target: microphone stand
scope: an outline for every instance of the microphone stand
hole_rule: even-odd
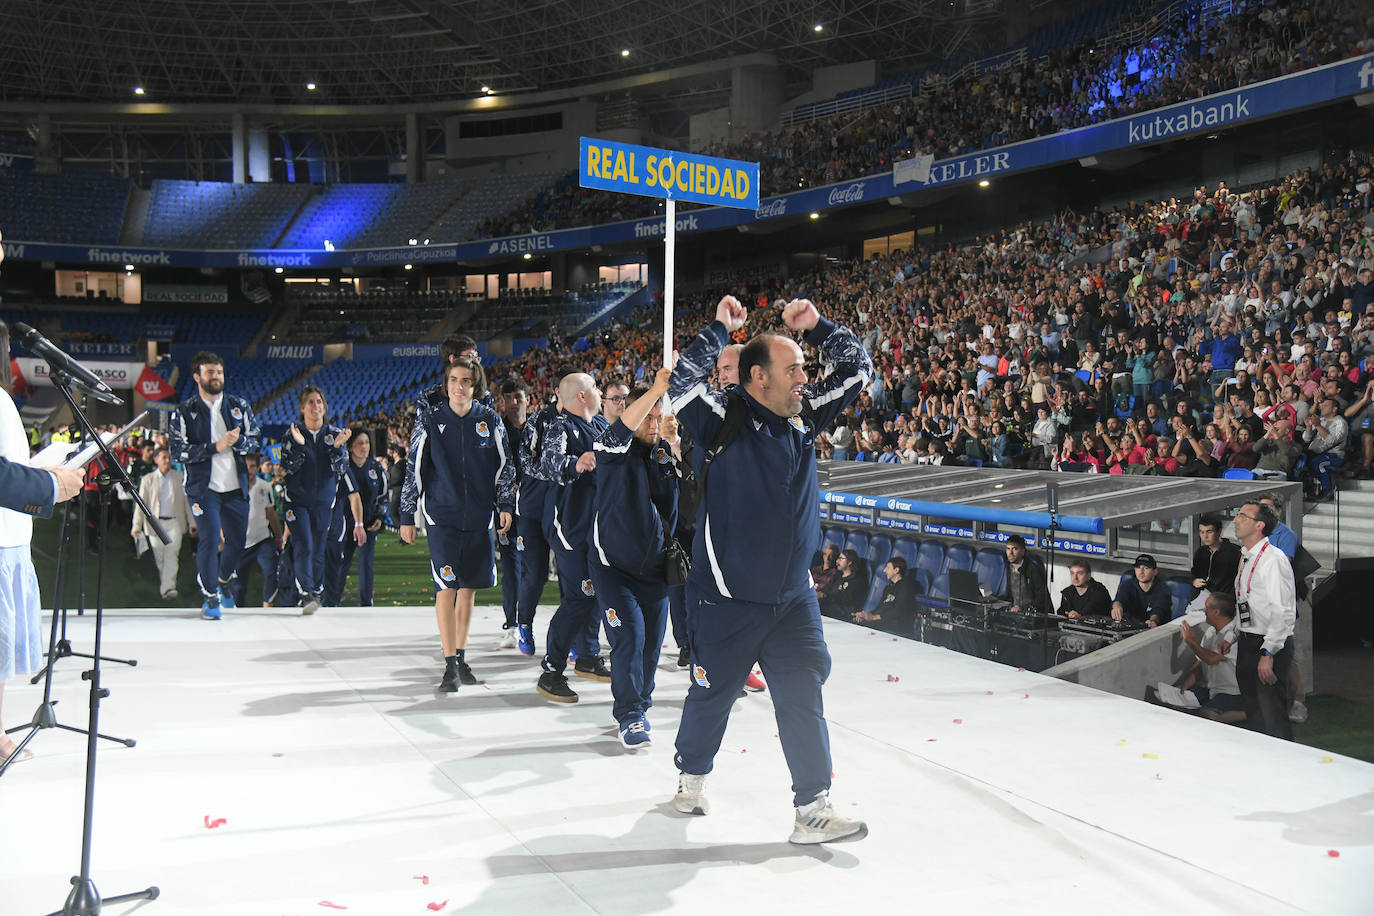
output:
[[[135,502],[157,537],[166,545],[170,539],[156,517],[150,513],[107,443],[98,435],[88,417],[78,406],[69,388],[85,386],[50,359],[53,383],[60,389],[89,440],[94,442],[105,459],[105,468],[97,476],[99,499],[94,647],[90,656],[93,666],[81,675],[89,684],[89,717],[85,733],[87,739],[80,872],[71,879],[72,888],[62,908],[48,916],[99,916],[105,903],[116,903],[134,899],[156,899],[161,891],[155,886],[130,893],[102,899],[91,877],[91,856],[97,751],[97,739],[108,737],[99,734],[100,701],[109,696],[109,690],[101,686],[101,673],[104,599],[103,595],[110,499],[117,478],[131,491]],[[44,727],[37,722],[53,714],[50,692],[53,659],[50,659],[44,703],[24,740],[25,745]],[[21,755],[16,751],[5,763],[10,764]],[[83,730],[62,726],[73,731]]]

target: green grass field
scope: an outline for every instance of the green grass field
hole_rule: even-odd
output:
[[[182,598],[175,602],[163,602],[158,592],[157,573],[151,553],[135,560],[132,539],[121,531],[108,547],[105,599],[107,607],[156,607],[174,604],[188,608],[198,604],[195,580],[194,541],[183,541],[178,586]],[[1309,722],[1295,727],[1296,738],[1300,743],[1374,763],[1374,705],[1355,702],[1338,696],[1315,695],[1308,698]],[[423,540],[413,546],[402,545],[395,534],[383,532],[376,548],[374,602],[378,607],[432,605],[434,595],[427,551]],[[57,524],[49,519],[35,522],[33,545],[34,557],[44,601],[51,602],[55,571]],[[86,553],[87,607],[94,607],[95,554]],[[501,606],[502,598],[499,586],[479,591],[475,602],[480,606]],[[553,605],[559,600],[556,583],[547,583],[540,604]],[[357,603],[356,579],[351,575],[342,602],[350,606]],[[261,580],[255,567],[249,577],[249,595],[260,595]],[[74,586],[77,565],[74,558],[67,565]],[[74,604],[73,591],[68,591],[69,603]]]
[[[123,528],[108,542],[104,596],[106,607],[155,607],[173,605],[188,607],[199,605],[195,574],[195,541],[183,539],[177,587],[181,597],[174,602],[165,602],[159,595],[157,570],[150,552],[136,559],[132,539]],[[374,600],[376,606],[421,606],[433,604],[434,594],[428,554],[423,538],[415,546],[402,545],[394,533],[382,532],[376,546]],[[34,527],[33,553],[44,602],[50,604],[56,575],[57,523],[51,520],[37,520]],[[87,551],[84,562],[89,607],[94,607],[96,555]],[[496,587],[477,592],[477,605],[502,605],[499,579]],[[356,561],[342,600],[343,605],[357,605]],[[261,575],[255,565],[248,575],[249,596],[261,596]],[[541,604],[557,604],[559,594],[555,583],[546,583]],[[74,553],[67,562],[69,580],[74,588],[79,565]],[[68,590],[68,603],[74,605],[74,590]]]

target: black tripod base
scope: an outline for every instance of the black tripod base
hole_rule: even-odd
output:
[[[155,885],[142,891],[102,899],[92,880],[83,880],[79,877],[72,877],[71,882],[73,887],[62,909],[47,916],[100,916],[103,904],[112,904],[137,899],[153,900],[158,898],[160,891]]]

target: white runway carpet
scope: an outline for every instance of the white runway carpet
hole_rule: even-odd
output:
[[[696,819],[673,812],[672,745],[687,681],[666,652],[652,716],[654,747],[632,754],[621,749],[610,718],[610,686],[572,678],[583,702],[557,706],[536,695],[537,660],[497,649],[500,610],[477,609],[467,657],[484,684],[447,696],[433,691],[442,669],[431,609],[347,608],[303,618],[286,611],[229,611],[219,624],[164,610],[112,612],[107,618],[106,654],[137,657],[138,667],[106,666],[101,731],[138,739],[133,750],[101,742],[92,877],[104,896],[159,885],[160,900],[107,906],[105,913],[181,916],[303,916],[346,907],[349,914],[498,913],[994,913],[1374,913],[1374,767],[950,652],[827,621],[834,672],[825,692],[834,758],[836,808],[870,823],[868,839],[829,847],[791,847],[791,793],[767,693],[739,699],[707,789],[712,814]],[[0,777],[0,915],[26,916],[60,909],[79,864],[84,738],[49,729],[30,746],[36,755]],[[78,659],[58,666],[59,717],[84,726],[87,702]],[[6,726],[28,719],[40,693],[20,680],[6,690]],[[80,650],[93,629],[88,617],[71,626]]]

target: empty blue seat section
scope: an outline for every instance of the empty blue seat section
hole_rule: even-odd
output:
[[[168,340],[173,343],[201,344],[225,357],[235,354],[251,340],[265,319],[264,315],[248,313],[187,312],[147,311],[105,309],[89,311],[78,311],[46,303],[26,302],[21,304],[7,304],[0,312],[0,316],[9,324],[20,321],[30,324],[58,342],[72,340],[118,343],[133,343],[145,339]],[[74,300],[64,300],[68,305]]]
[[[118,242],[131,187],[129,180],[108,175],[74,172],[57,175],[0,171],[0,213],[4,219],[3,232],[7,244],[23,241],[55,243],[80,243],[114,244]]]
[[[307,359],[280,359],[250,358],[238,359],[221,353],[225,363],[226,390],[246,400],[251,404],[256,404],[273,390],[288,381],[312,363]],[[183,400],[192,396],[197,389],[189,365],[183,365],[180,380],[179,398]]]
[[[219,249],[269,248],[274,246],[311,190],[308,185],[267,183],[245,184],[159,179],[153,182],[143,240],[144,245],[208,250]]]
[[[866,557],[869,541],[869,535],[861,531],[848,531],[846,534],[844,549],[852,549],[862,558]]]
[[[945,569],[945,546],[942,542],[932,540],[921,542],[917,552],[917,568],[924,570],[931,580],[934,587],[939,588],[938,582],[943,576]]]
[[[844,529],[836,526],[832,526],[824,529],[822,549],[826,546],[833,545],[838,548],[843,549],[845,545],[845,539],[846,533]]]
[[[1173,605],[1171,619],[1176,619],[1183,616],[1188,604],[1192,600],[1193,588],[1191,580],[1184,576],[1172,576],[1163,581],[1168,588],[1173,599]]]
[[[973,569],[977,574],[980,585],[986,586],[992,595],[1005,596],[1007,588],[1008,568],[1004,552],[995,548],[983,548],[978,551],[974,561]]]
[[[918,569],[918,553],[920,541],[914,538],[900,537],[893,542],[891,556],[899,556],[906,560],[908,569],[913,570]]]

